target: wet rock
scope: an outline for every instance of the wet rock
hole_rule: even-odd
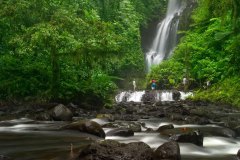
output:
[[[183,115],[182,117],[182,115],[177,113],[172,113],[174,114],[170,115],[170,119],[173,121],[183,121],[185,119]]]
[[[72,111],[65,106],[61,104],[60,104],[56,106],[55,106],[53,110],[52,111],[52,115],[51,113],[53,120],[60,121],[71,121],[73,116],[73,115]]]
[[[73,108],[73,109],[77,109],[79,106],[71,102],[72,103],[70,103],[66,106]]]
[[[211,123],[210,122],[207,118],[203,117],[193,116],[189,116],[185,118],[186,123],[191,124],[196,124],[203,125]]]
[[[127,137],[134,136],[134,132],[130,129],[124,128],[116,128],[118,129],[114,129],[106,133],[107,136],[116,136]]]
[[[64,125],[61,129],[77,130],[83,132],[95,135],[102,138],[105,138],[105,133],[102,128],[97,122],[86,120],[79,120],[81,121],[74,122],[65,126]]]
[[[236,132],[228,128],[223,128],[219,130],[219,132],[221,136],[235,138],[236,136]]]
[[[180,100],[181,96],[181,93],[178,91],[174,90],[172,93],[172,96],[173,100],[177,101]]]
[[[160,126],[157,130],[159,132],[161,132],[167,129],[173,129],[175,127],[171,124],[167,125]]]
[[[169,139],[174,141],[186,143],[192,143],[199,146],[203,146],[203,135],[204,134],[200,133],[200,131],[193,131],[193,132],[182,134],[180,134],[172,135]]]
[[[141,123],[139,122],[113,122],[105,124],[101,127],[106,128],[125,128],[130,129],[135,132],[141,132]]]
[[[169,115],[168,116],[172,114],[173,113],[177,113],[183,115],[190,115],[190,114],[189,110],[185,108],[181,105],[177,105],[179,106],[171,106],[164,109],[165,115]]]
[[[133,114],[138,112],[139,108],[139,106],[135,105],[129,105],[126,109],[126,113],[129,114]]]
[[[139,117],[141,116],[136,115],[132,115],[126,114],[127,115],[122,115],[121,118],[123,118],[119,120],[132,121],[136,121],[141,118]]]
[[[151,104],[155,102],[155,96],[154,92],[148,91],[146,91],[144,95],[142,97],[141,101],[145,104]]]
[[[190,110],[190,114],[193,115],[200,116],[200,117],[204,116],[208,116],[209,114],[213,114],[209,112],[212,112],[210,110],[203,107],[198,107],[196,108],[191,108]]]
[[[152,160],[153,151],[152,150],[148,145],[142,142],[135,142],[127,144],[123,144],[116,141],[110,140],[107,140],[99,142],[95,142],[89,145],[81,151],[78,157],[79,159],[84,160],[133,160]]]
[[[114,116],[111,114],[97,114],[96,118],[105,119],[108,121],[112,121],[110,122],[114,121]]]
[[[163,106],[163,102],[161,101],[159,101],[155,103],[155,106]]]
[[[147,132],[153,132],[155,130],[151,128],[147,128],[146,131]]]
[[[50,114],[46,112],[41,112],[43,113],[40,113],[37,115],[35,117],[36,120],[47,121],[51,120],[51,115]]]
[[[237,135],[240,136],[240,126],[239,126],[235,127],[234,131],[235,130]]]
[[[237,156],[238,160],[240,160],[240,148],[237,153]]]
[[[156,149],[154,153],[154,157],[153,160],[181,160],[180,151],[180,150],[179,146],[177,142],[171,141],[172,142],[167,142],[162,145]]]

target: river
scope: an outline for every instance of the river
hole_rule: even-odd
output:
[[[8,156],[16,160],[62,160],[70,160],[75,156],[81,147],[92,142],[93,140],[100,139],[94,136],[76,131],[59,131],[58,128],[68,123],[66,122],[49,122],[35,121],[24,118],[8,121],[2,121],[0,124],[0,155]],[[206,135],[204,138],[203,148],[189,143],[179,143],[182,160],[211,160],[215,159],[222,160],[234,160],[237,152],[240,147],[240,137],[234,138],[211,135]],[[125,143],[137,141],[141,141],[147,143],[152,149],[156,148],[168,140],[166,137],[156,132],[144,132],[144,127],[142,132],[137,132],[131,137],[106,137],[106,139],[113,139]],[[144,122],[146,127],[157,129],[159,126],[171,123],[157,118],[152,118],[150,119],[141,119],[140,122]],[[181,127],[198,128],[206,128],[204,129],[212,128],[218,130],[224,129],[216,125],[180,125],[174,124],[175,128]],[[102,124],[108,122],[97,119],[93,120]],[[103,128],[107,132],[112,129]],[[73,150],[71,151],[71,146]]]

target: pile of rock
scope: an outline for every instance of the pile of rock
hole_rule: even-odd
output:
[[[180,149],[178,143],[171,141],[173,142],[167,142],[160,146],[154,151],[146,144],[142,142],[134,142],[126,144],[120,143],[116,141],[110,140],[106,140],[102,141],[96,141],[93,143],[87,146],[81,150],[79,155],[78,158],[82,160],[121,160],[157,160],[161,159],[170,160],[181,160],[180,151]]]

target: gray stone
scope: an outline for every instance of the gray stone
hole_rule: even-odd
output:
[[[173,129],[175,127],[171,124],[167,124],[169,125],[164,125],[159,127],[157,130],[159,132],[161,132],[167,129]]]
[[[77,130],[83,132],[91,134],[98,136],[102,138],[105,138],[105,133],[102,128],[97,122],[86,120],[79,120],[81,121],[74,122],[65,126],[64,125],[61,129]]]
[[[114,129],[106,133],[107,136],[116,136],[127,137],[134,136],[134,132],[130,129],[122,128],[116,128],[118,129]]]
[[[177,142],[171,141],[172,142],[167,142],[162,145],[155,150],[154,155],[154,160],[163,160],[161,159],[166,160],[164,159],[169,160],[181,160],[180,152],[180,148]]]
[[[78,158],[82,160],[152,160],[153,152],[151,148],[146,144],[142,142],[134,142],[127,144],[123,144],[116,141],[110,140],[107,140],[99,142],[95,142],[86,147],[80,151]]]
[[[237,156],[238,160],[240,160],[240,148],[237,153]]]
[[[130,129],[135,132],[141,132],[141,123],[139,122],[113,122],[105,124],[101,127],[106,128],[125,128]]]
[[[201,131],[194,131],[192,132],[180,134],[173,135],[168,139],[173,140],[179,142],[188,143],[192,143],[199,146],[203,146],[203,138],[204,138],[202,133],[199,132]]]
[[[56,106],[55,106],[53,110],[52,111],[52,116],[53,120],[60,121],[71,121],[73,116],[73,115],[72,111],[65,106],[61,104],[60,104]]]

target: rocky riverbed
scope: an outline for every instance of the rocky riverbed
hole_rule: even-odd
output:
[[[91,134],[99,137],[99,139],[84,147],[73,155],[72,159],[91,159],[102,160],[108,159],[115,160],[119,159],[128,160],[132,159],[141,160],[163,159],[176,160],[181,159],[179,147],[179,143],[191,143],[197,146],[203,146],[203,142],[204,136],[208,135],[235,138],[240,136],[240,109],[225,105],[216,105],[203,102],[180,101],[164,102],[154,102],[147,99],[142,102],[123,102],[114,104],[112,109],[88,110],[80,106],[72,104],[65,105],[51,103],[53,104],[39,105],[33,104],[25,105],[2,105],[0,108],[1,121],[0,126],[12,125],[7,120],[25,117],[33,120],[34,121],[69,121],[64,125],[61,126],[55,130],[75,130]],[[166,137],[166,142],[156,148],[151,148],[146,144],[142,142],[120,143],[114,140],[102,140],[107,136],[132,137],[136,132],[157,133]],[[162,125],[157,128],[152,128],[139,121],[141,119],[150,119],[152,118],[158,118],[173,123],[171,124]],[[188,124],[203,125],[213,124],[224,128],[218,129],[211,127],[207,128],[181,127],[175,128],[173,124],[181,125],[183,126]],[[98,123],[90,120],[95,118],[102,119],[105,123]],[[111,128],[111,131],[106,131],[106,128]],[[4,159],[3,154],[0,158],[0,159]],[[236,152],[235,158],[237,158],[237,154]]]

